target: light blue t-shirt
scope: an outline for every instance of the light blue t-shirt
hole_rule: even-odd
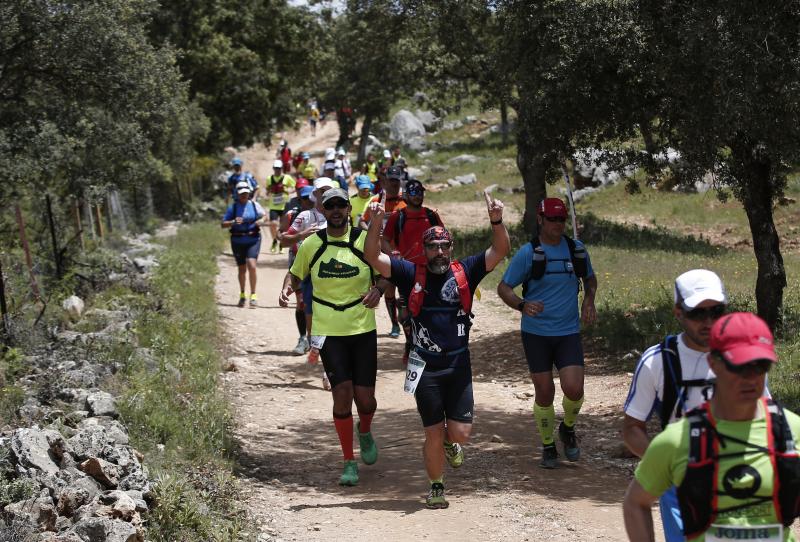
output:
[[[233,224],[231,227],[231,233],[239,234],[246,233],[254,233],[258,231],[259,227],[255,222],[265,216],[264,208],[258,203],[250,200],[243,205],[237,201],[228,206],[222,221],[228,221],[233,220],[238,217],[242,217],[243,221],[242,224]],[[235,243],[247,243],[252,242],[252,238],[237,236],[232,236],[231,240]]]
[[[533,255],[533,246],[529,243],[525,244],[513,257],[503,277],[503,282],[514,288],[528,280],[528,285],[524,301],[541,301],[544,305],[543,312],[535,316],[523,316],[521,324],[522,331],[543,336],[560,336],[578,333],[580,329],[580,319],[578,303],[579,281],[572,270],[572,265],[567,241],[562,237],[560,244],[555,246],[540,244],[547,258],[546,274],[539,280],[531,279]],[[594,275],[587,250],[587,278]],[[582,242],[575,240],[576,247],[583,247]]]

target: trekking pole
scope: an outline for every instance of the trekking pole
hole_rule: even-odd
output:
[[[567,193],[571,215],[571,219],[573,234],[574,239],[578,239],[578,234],[576,222],[576,215],[570,179],[564,162],[562,160],[561,165],[562,174],[563,174],[566,185]]]

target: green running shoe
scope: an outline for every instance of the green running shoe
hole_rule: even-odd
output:
[[[237,304],[237,307],[242,308],[245,306],[247,298],[244,292],[241,292],[240,295],[239,300]]]
[[[360,456],[363,462],[367,465],[372,465],[377,461],[378,455],[378,448],[370,432],[364,433],[360,433],[360,422],[357,422],[357,428],[359,428],[358,434],[360,449]]]
[[[344,469],[339,481],[339,484],[343,486],[353,486],[357,485],[359,479],[358,476],[358,466],[356,460],[346,460],[344,463]]]
[[[453,468],[459,468],[463,464],[464,458],[464,453],[463,449],[460,444],[456,443],[450,443],[444,442],[444,448],[445,456],[449,464]]]
[[[430,509],[444,509],[448,508],[449,504],[445,497],[445,489],[443,483],[435,482],[431,484],[431,487],[426,500],[426,507]]]
[[[580,450],[574,427],[569,427],[565,425],[563,420],[559,426],[559,437],[563,444],[565,456],[570,461],[577,461],[580,456]]]
[[[553,469],[558,467],[558,454],[555,443],[551,443],[551,444],[543,446],[542,451],[542,458],[540,464],[541,468],[549,469]]]

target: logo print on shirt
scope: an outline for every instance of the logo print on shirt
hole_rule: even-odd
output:
[[[726,471],[722,481],[723,486],[727,494],[736,499],[740,500],[749,498],[755,495],[761,486],[761,477],[758,471],[754,468],[745,464],[740,464],[732,467]]]
[[[340,262],[334,258],[332,258],[326,263],[321,263],[318,273],[319,278],[349,278],[357,276],[359,273],[359,268]]]
[[[434,352],[442,352],[442,348],[432,341],[428,330],[422,325],[411,319],[413,336],[412,337],[414,345],[426,350]]]
[[[445,283],[442,288],[440,292],[440,299],[446,302],[453,303],[460,303],[460,299],[456,280],[454,276],[451,276]]]

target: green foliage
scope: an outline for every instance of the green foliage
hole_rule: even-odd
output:
[[[9,456],[10,451],[8,447],[0,447],[0,509],[10,503],[16,502],[30,498],[34,496],[36,489],[36,484],[28,478],[14,478],[14,468],[10,461]],[[0,523],[1,528],[3,523]]]
[[[9,384],[0,387],[0,419],[5,423],[13,422],[17,417],[17,410],[24,404],[25,396],[24,390],[14,385]]]

